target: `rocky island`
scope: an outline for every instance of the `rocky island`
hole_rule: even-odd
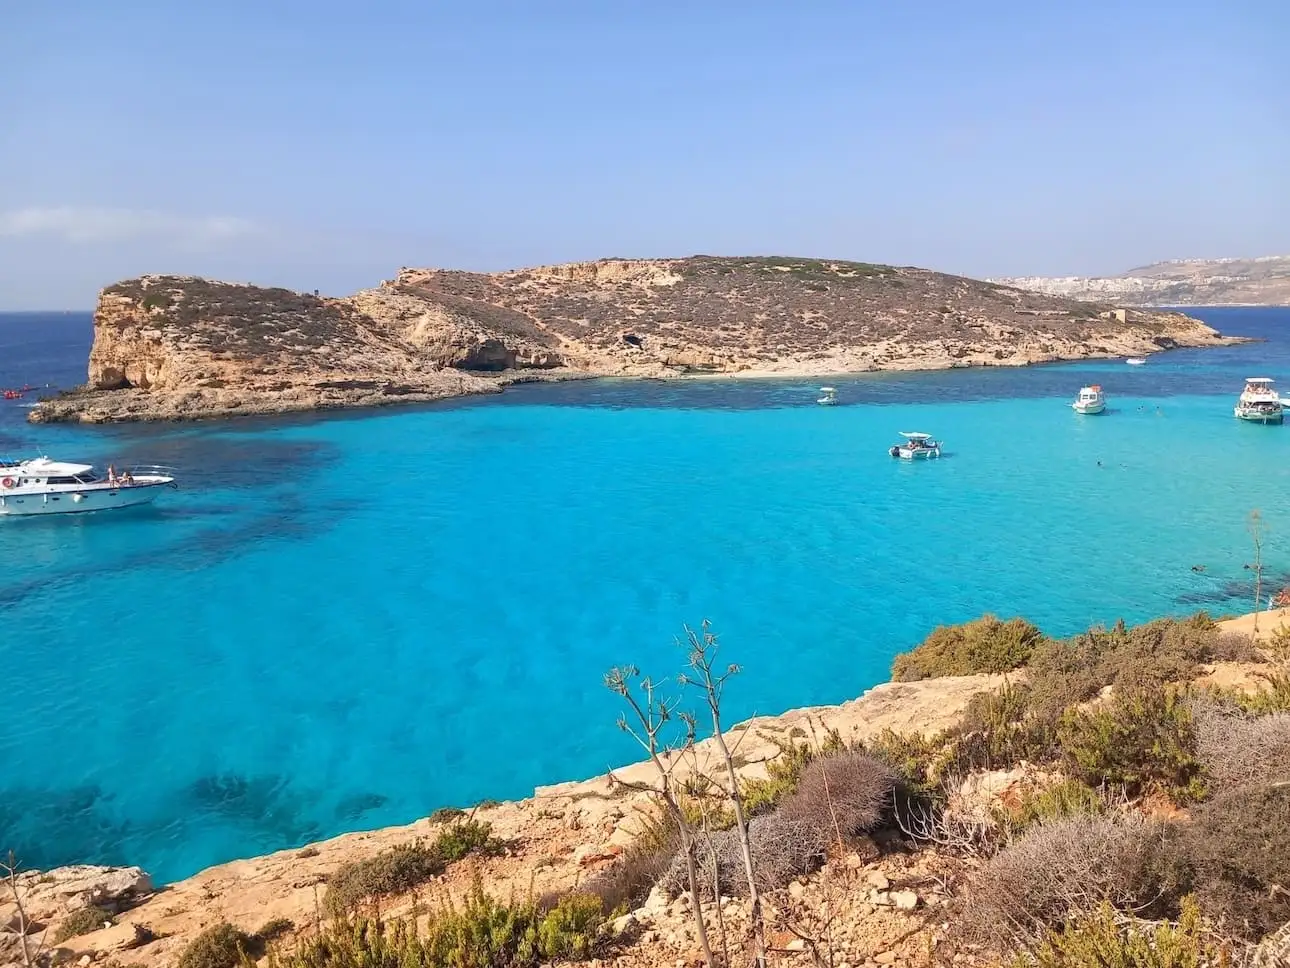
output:
[[[1115,308],[1109,301],[1086,302],[915,268],[799,258],[698,256],[655,260],[612,259],[492,273],[406,268],[378,286],[341,299],[192,277],[146,276],[105,287],[96,306],[87,384],[33,407],[29,418],[35,422],[179,419],[381,405],[497,391],[514,382],[602,376],[819,375],[889,369],[934,369],[1139,355],[1181,346],[1213,346],[1227,341],[1214,330],[1181,312]]]

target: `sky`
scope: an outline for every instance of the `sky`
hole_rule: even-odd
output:
[[[729,2],[725,0],[362,0],[220,0],[219,4],[158,0],[0,0],[0,310],[90,308],[99,287],[146,272],[189,273],[338,294],[373,285],[412,264],[483,270],[608,257],[781,254],[915,265],[974,276],[1112,274],[1162,259],[1290,254],[1290,4],[1282,0],[1088,0],[1081,4],[988,0]]]

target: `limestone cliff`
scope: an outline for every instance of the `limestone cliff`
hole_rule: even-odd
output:
[[[1270,256],[1250,259],[1175,260],[1136,268],[1117,276],[1101,278],[1073,277],[1020,277],[993,281],[1041,293],[1078,299],[1113,300],[1123,305],[1160,306],[1246,305],[1290,306],[1290,256]]]
[[[338,299],[189,277],[147,276],[103,289],[96,311],[87,385],[32,409],[33,421],[163,419],[373,405],[496,390],[516,380],[605,375],[669,376],[690,373],[755,373],[810,374],[977,365],[1017,365],[1044,361],[1144,354],[1167,347],[1218,345],[1224,339],[1203,323],[1177,313],[1140,310],[1112,313],[1105,304],[1082,303],[920,269],[804,259],[697,257],[671,260],[607,260],[487,274],[407,267],[377,287]]]

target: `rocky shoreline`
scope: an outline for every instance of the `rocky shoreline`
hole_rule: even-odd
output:
[[[330,879],[344,867],[394,848],[431,840],[462,811],[441,811],[406,825],[345,834],[301,847],[221,864],[162,887],[139,868],[73,867],[21,873],[16,882],[24,900],[25,917],[44,931],[54,931],[80,911],[105,912],[104,925],[50,945],[61,963],[150,967],[174,965],[180,953],[202,930],[228,922],[250,933],[265,924],[290,925],[288,931],[302,937],[322,918],[320,900]],[[524,897],[568,890],[617,862],[646,829],[654,794],[639,791],[657,777],[649,762],[638,762],[590,779],[539,787],[528,800],[482,804],[469,815],[487,823],[506,849],[457,863],[418,893],[383,900],[380,916],[393,920],[461,899],[475,883],[483,883],[494,897]],[[835,944],[858,965],[922,965],[944,927],[942,908],[953,901],[951,885],[965,867],[935,847],[911,853],[896,843],[875,843],[863,837],[815,873],[792,882],[776,903],[798,923],[831,911],[844,921]],[[740,723],[725,731],[725,740],[736,752],[740,780],[765,780],[795,744],[818,747],[830,737],[847,745],[870,743],[890,735],[932,738],[958,726],[975,698],[1025,681],[1025,670],[884,683],[840,705],[801,708]],[[644,906],[613,922],[612,930],[630,943],[612,961],[620,968],[662,964],[694,965],[695,942],[686,895],[671,899],[655,891]],[[1024,765],[965,779],[963,796],[991,808],[1051,780]],[[1200,685],[1257,692],[1269,666],[1246,662],[1218,662],[1201,667]],[[676,759],[675,782],[719,770],[715,742],[708,738],[685,760]],[[782,930],[777,936],[786,964],[812,964],[808,951]],[[722,912],[731,924],[747,923],[747,903],[726,897]],[[1290,622],[1290,608],[1258,616],[1264,633]],[[1250,633],[1253,615],[1220,623],[1222,635]],[[12,923],[16,913],[10,897],[0,894],[0,923]],[[959,953],[952,964],[989,964]]]
[[[114,284],[99,294],[86,385],[40,403],[29,412],[31,422],[186,420],[253,414],[280,414],[428,402],[500,391],[515,384],[601,377],[815,377],[892,370],[931,370],[1135,356],[1181,347],[1219,346],[1239,342],[1182,313],[1114,307],[1047,296],[919,269],[802,259],[696,257],[670,260],[609,260],[487,274],[408,268],[379,286],[342,299],[187,277],[150,276]]]

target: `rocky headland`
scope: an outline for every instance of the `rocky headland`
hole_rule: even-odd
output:
[[[75,964],[82,968],[239,968],[258,959],[287,967],[587,964],[588,968],[705,965],[696,912],[706,924],[715,964],[753,964],[760,923],[770,964],[800,966],[1016,965],[1163,968],[1222,964],[1255,968],[1290,964],[1290,825],[1290,611],[1286,610],[1215,624],[1206,617],[1096,630],[1058,643],[1021,620],[991,619],[939,629],[892,668],[895,679],[850,702],[750,720],[724,732],[729,761],[711,738],[662,759],[695,836],[703,876],[720,871],[721,892],[696,898],[678,885],[678,844],[660,833],[659,767],[645,761],[590,780],[539,788],[529,800],[442,811],[406,826],[348,834],[308,846],[216,866],[178,883],[158,886],[138,868],[73,867],[20,873],[0,887],[0,964]],[[719,859],[716,849],[734,842],[725,791],[703,792],[730,762],[749,810],[761,895],[759,916],[742,888],[742,866]],[[1142,960],[1141,951],[1169,951],[1171,960]],[[373,915],[384,923],[384,942],[373,935]],[[398,932],[415,922],[420,939]]]
[[[835,261],[770,257],[699,257],[657,260],[605,260],[494,273],[405,268],[376,287],[340,299],[191,277],[147,276],[110,285],[99,295],[86,385],[33,407],[30,420],[95,422],[191,418],[383,405],[497,391],[514,382],[606,376],[669,377],[692,375],[821,375],[872,370],[1024,365],[1041,362],[1145,354],[1174,347],[1219,345],[1227,340],[1204,323],[1177,312],[1116,308],[1112,298],[1083,302],[921,269]]]
[[[1143,266],[1113,277],[1021,277],[993,279],[995,283],[1053,296],[1094,301],[1106,300],[1129,306],[1290,306],[1290,256],[1268,256],[1248,259],[1237,258],[1176,260]]]

